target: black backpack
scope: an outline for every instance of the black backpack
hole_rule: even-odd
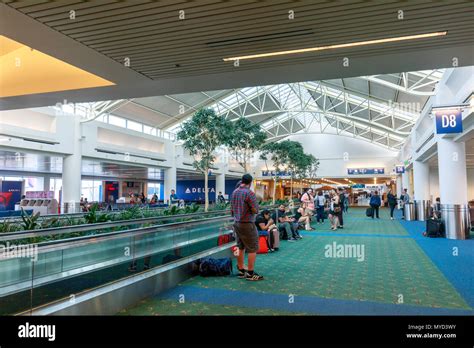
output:
[[[232,262],[231,258],[224,258],[216,259],[208,257],[200,260],[199,266],[199,274],[204,277],[215,276],[226,276],[232,274]]]
[[[442,221],[437,219],[430,219],[426,221],[426,236],[432,238],[445,237],[445,234],[444,225]]]

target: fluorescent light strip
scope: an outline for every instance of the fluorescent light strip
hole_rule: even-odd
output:
[[[447,30],[442,32],[437,32],[422,34],[412,35],[399,37],[380,39],[341,44],[309,48],[291,50],[249,55],[237,57],[224,58],[223,61],[232,61],[250,59],[269,57],[276,56],[302,53],[334,49],[350,47],[354,47],[368,45],[379,44],[384,43],[418,39],[427,38],[447,35]]]

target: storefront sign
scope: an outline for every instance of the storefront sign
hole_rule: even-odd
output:
[[[458,133],[462,133],[463,129],[462,122],[462,109],[449,109],[451,110],[445,109],[447,110],[440,110],[435,112],[436,126],[436,133],[439,134]]]
[[[205,194],[205,185],[204,180],[187,180],[183,181],[178,181],[177,183],[176,192],[178,199],[182,199],[186,201],[199,201],[204,200]],[[216,196],[216,180],[209,180],[208,183],[209,200],[214,201]]]
[[[53,199],[54,197],[54,191],[27,191],[25,194],[26,198],[31,199],[29,198],[34,198],[39,199],[37,198],[46,199]]]
[[[117,201],[119,197],[119,182],[117,181],[106,181],[105,184],[105,201],[108,202],[113,203]],[[127,186],[128,188],[128,184],[127,182]]]
[[[384,168],[348,168],[347,170],[349,175],[367,175],[380,174],[384,174]]]
[[[0,210],[14,210],[15,204],[21,200],[21,194],[23,183],[23,181],[1,181],[0,206]]]

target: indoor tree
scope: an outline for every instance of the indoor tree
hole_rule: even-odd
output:
[[[274,142],[266,143],[261,149],[260,159],[264,160],[268,171],[268,165],[267,161],[270,160],[273,162],[274,171],[275,175],[272,175],[274,181],[272,197],[272,204],[275,204],[276,187],[279,176],[279,172],[284,169],[288,162],[288,147],[287,140],[283,142]]]
[[[228,131],[228,136],[226,145],[232,158],[237,161],[246,173],[250,171],[249,164],[250,160],[259,149],[260,151],[266,140],[266,133],[262,131],[260,125],[256,124],[245,117],[241,117],[232,122],[232,126]]]
[[[302,144],[298,142],[294,141],[287,140],[281,143],[284,145],[288,154],[287,163],[287,167],[289,170],[290,178],[291,182],[290,187],[290,198],[294,197],[293,196],[293,181],[295,177],[300,177],[303,172],[308,164],[308,157],[304,152]]]
[[[177,135],[177,139],[183,141],[183,146],[194,158],[193,167],[204,175],[205,189],[205,211],[208,212],[209,203],[208,180],[210,170],[215,160],[215,151],[218,147],[228,143],[229,132],[228,131],[233,126],[223,116],[217,115],[213,109],[200,109],[188,121],[184,122],[181,129]]]
[[[316,173],[319,166],[319,161],[311,154],[302,153],[294,159],[296,160],[290,159],[290,162],[294,162],[293,167],[292,175],[294,172],[294,177],[299,179],[308,178],[312,178],[316,177]],[[291,196],[293,193],[293,186],[291,189]]]
[[[319,160],[312,155],[310,154],[308,154],[308,164],[304,169],[304,176],[308,178],[313,179],[317,177],[317,172],[320,163]]]

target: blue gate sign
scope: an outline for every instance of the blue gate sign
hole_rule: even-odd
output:
[[[436,124],[436,133],[438,134],[459,133],[463,133],[462,118],[462,109],[451,109],[449,110],[440,110],[435,112]]]
[[[405,167],[402,165],[397,165],[396,168],[396,172],[397,174],[401,174],[405,173]]]

